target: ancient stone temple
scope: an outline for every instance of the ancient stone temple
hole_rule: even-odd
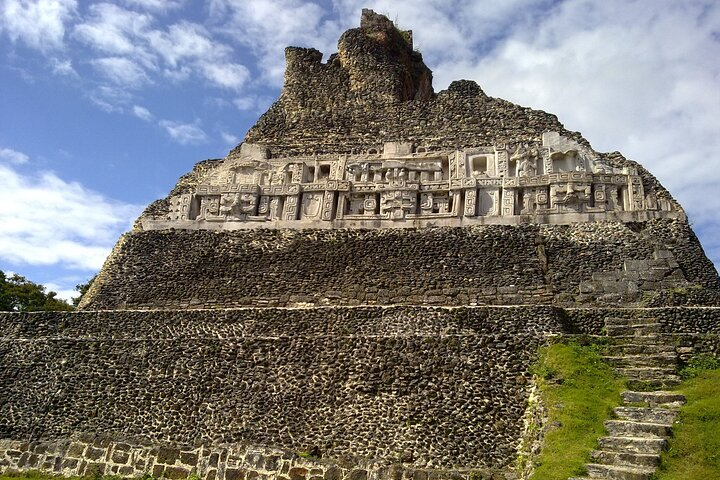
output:
[[[579,133],[566,130],[554,115],[487,96],[475,82],[463,80],[436,94],[431,72],[412,45],[412,32],[399,30],[386,17],[364,10],[360,27],[346,31],[326,63],[315,49],[288,47],[283,93],[226,158],[199,162],[164,199],[151,204],[116,246],[76,313],[0,314],[0,469],[40,469],[70,474],[154,475],[178,480],[194,473],[204,480],[276,479],[295,480],[474,478],[522,478],[517,455],[535,440],[526,426],[533,379],[528,368],[550,336],[575,334],[606,335],[639,321],[653,327],[652,341],[671,350],[676,363],[697,352],[720,352],[720,280],[689,225],[683,209],[646,169],[618,153],[597,153]],[[669,386],[676,378],[670,369],[643,371],[627,367],[623,373],[633,379]]]

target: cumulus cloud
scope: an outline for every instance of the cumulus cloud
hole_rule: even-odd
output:
[[[158,75],[179,83],[193,76],[204,79],[208,84],[223,89],[240,90],[251,76],[247,67],[235,61],[233,48],[218,40],[203,26],[197,23],[183,21],[163,26],[157,25],[157,18],[150,12],[141,12],[106,3],[101,3],[90,6],[88,17],[75,27],[73,36],[99,54],[92,62],[93,66],[115,85],[133,89],[159,80]],[[125,2],[153,11],[159,9],[161,2],[144,1],[140,2]],[[180,2],[175,4],[165,5],[169,8],[180,7]]]
[[[64,181],[52,172],[41,172],[34,175],[21,174],[9,165],[0,164],[0,189],[3,193],[4,208],[0,212],[0,259],[19,265],[55,265],[74,269],[95,270],[99,269],[119,234],[130,227],[132,219],[140,213],[139,206],[116,202],[86,188],[78,183]]]
[[[62,48],[66,29],[66,25],[76,12],[77,6],[77,0],[3,0],[0,4],[0,31],[5,31],[13,42],[21,42],[32,48],[44,51]]]
[[[53,281],[45,282],[46,292],[52,291],[56,293],[56,297],[71,303],[73,298],[79,296],[79,292],[73,288],[69,288],[68,285],[77,285],[81,283],[85,283],[88,279],[82,279],[79,277],[63,277]]]
[[[185,0],[124,0],[125,4],[131,7],[135,7],[156,12],[164,12],[178,9],[185,4]]]
[[[132,89],[141,87],[143,84],[151,82],[143,69],[132,61],[123,57],[107,57],[93,60],[92,64],[98,71],[114,84]]]
[[[213,84],[230,89],[240,90],[250,76],[250,72],[244,65],[234,64],[204,63],[202,67],[205,77],[210,80]]]
[[[128,104],[132,101],[132,97],[126,90],[115,85],[100,85],[88,93],[88,98],[96,105],[103,110],[109,113],[122,113]]]
[[[132,109],[133,114],[137,117],[145,121],[152,121],[154,117],[150,111],[142,106],[134,105]]]
[[[650,1],[617,1],[597,2],[578,0],[563,3],[548,16],[541,18],[534,30],[527,30],[502,40],[487,56],[458,63],[442,63],[438,69],[443,83],[468,73],[480,82],[487,93],[555,113],[570,130],[581,130],[598,151],[618,150],[647,167],[683,204],[706,243],[712,241],[707,234],[718,226],[715,219],[720,208],[720,197],[708,194],[720,180],[720,173],[712,160],[720,147],[720,65],[707,59],[720,57],[720,41],[716,32],[720,19],[720,3],[703,1],[666,3]]]
[[[194,124],[184,123],[167,120],[160,120],[159,125],[165,129],[172,139],[182,145],[193,145],[205,143],[208,139],[207,135],[201,128]]]
[[[242,96],[235,98],[232,102],[238,110],[256,112],[261,113],[267,110],[274,100],[273,98],[266,96],[248,95],[250,96]]]
[[[72,65],[72,61],[68,59],[62,60],[55,58],[51,60],[51,66],[53,73],[57,75],[69,77],[78,78],[79,76],[77,72]]]
[[[255,54],[263,75],[277,85],[282,83],[284,68],[284,48],[289,45],[312,46],[328,54],[334,51],[337,39],[342,30],[342,26],[338,21],[328,18],[328,11],[316,3],[299,0],[211,0],[209,6],[211,22],[215,25],[216,30],[223,33],[228,37],[250,49]]]
[[[224,142],[231,145],[237,145],[240,141],[239,137],[238,137],[234,135],[223,131],[222,133],[221,131],[221,136]]]
[[[8,162],[11,164],[18,165],[26,163],[29,161],[29,156],[25,154],[8,148],[4,148],[0,147],[0,161]]]
[[[89,17],[75,27],[75,35],[82,41],[99,50],[112,54],[123,54],[135,52],[134,39],[148,29],[152,21],[152,16],[124,9],[116,5],[105,3],[90,5],[89,10]]]

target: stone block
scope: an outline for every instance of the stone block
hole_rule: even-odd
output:
[[[112,452],[111,458],[112,462],[119,464],[127,464],[129,460],[129,453],[122,451],[118,451],[116,450]]]
[[[74,470],[78,467],[79,461],[78,459],[72,458],[65,458],[62,463],[62,469],[65,469]]]
[[[152,472],[152,476],[157,479],[162,478],[164,474],[165,467],[166,466],[157,464],[153,466]]]
[[[164,471],[164,477],[170,480],[184,480],[190,475],[190,470],[186,468],[174,466],[167,466]]]
[[[291,480],[304,480],[306,477],[308,473],[308,469],[307,469],[303,467],[294,467],[289,470],[289,476]]]
[[[158,449],[157,458],[157,462],[168,465],[173,465],[179,458],[180,454],[180,450],[176,448],[162,447]]]
[[[133,467],[126,465],[127,466],[122,466],[118,469],[118,473],[119,475],[127,477],[132,476],[136,473]]]
[[[355,469],[350,472],[350,473],[348,477],[348,480],[367,480],[367,471],[363,469]]]
[[[105,470],[106,464],[99,462],[94,462],[92,463],[88,463],[83,472],[82,471],[82,475],[86,477],[100,477],[105,474]]]
[[[281,457],[276,455],[271,455],[266,457],[263,463],[264,470],[269,471],[275,471],[279,469],[281,460]]]
[[[105,449],[97,448],[92,446],[88,446],[84,453],[84,457],[88,459],[93,461],[98,460],[104,457],[106,453]]]
[[[184,465],[196,466],[198,462],[198,454],[190,452],[182,452],[180,455],[180,459],[181,463],[186,464]]]
[[[324,480],[341,480],[343,476],[343,472],[341,468],[337,466],[329,466],[325,471],[324,476]]]
[[[67,454],[68,457],[80,458],[83,457],[84,452],[86,447],[86,445],[81,443],[72,443],[69,448]]]
[[[247,472],[243,469],[226,468],[225,473],[224,480],[245,480]],[[249,474],[247,477],[250,478]]]

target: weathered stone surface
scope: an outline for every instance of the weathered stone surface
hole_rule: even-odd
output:
[[[513,478],[532,382],[529,368],[538,347],[556,335],[611,333],[609,348],[620,366],[654,380],[697,352],[720,354],[720,280],[677,203],[645,169],[618,154],[596,153],[579,134],[565,130],[555,116],[488,97],[475,82],[459,81],[435,95],[430,72],[412,45],[412,33],[399,31],[387,18],[364,10],[360,28],[347,31],[326,64],[317,50],[288,48],[285,84],[280,98],[224,160],[202,162],[180,180],[168,198],[151,204],[130,233],[122,237],[83,301],[80,312],[0,315],[0,469],[41,469],[72,475],[154,476],[180,480],[192,473],[205,480],[357,480]],[[618,463],[646,462],[665,442],[626,436],[666,431],[651,420],[668,414],[650,409],[607,424],[618,436],[601,440],[601,458]],[[675,402],[669,394],[626,393],[626,401]]]
[[[172,309],[259,306],[394,304],[563,304],[568,305],[623,304],[648,301],[658,306],[664,303],[716,304],[720,287],[716,272],[686,223],[678,220],[657,220],[631,226],[615,222],[567,225],[482,226],[463,228],[360,230],[319,230],[155,231],[130,233],[119,243],[81,307],[85,309]],[[685,289],[688,295],[670,294],[660,285],[639,284],[636,290],[597,287],[592,293],[584,293],[579,287],[596,273],[622,271],[626,259],[650,259],[660,250],[672,252],[686,279],[674,284]],[[543,257],[538,256],[537,239],[543,242]]]

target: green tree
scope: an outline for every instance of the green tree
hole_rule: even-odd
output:
[[[70,311],[74,308],[64,300],[57,297],[57,293],[52,291],[45,293],[45,287],[28,280],[23,276],[15,274],[8,278],[4,272],[0,271],[0,311],[28,312],[35,311]]]
[[[85,283],[76,285],[75,290],[80,293],[78,297],[72,297],[72,303],[73,307],[77,307],[80,302],[89,289],[96,278],[98,274],[96,274]]]

